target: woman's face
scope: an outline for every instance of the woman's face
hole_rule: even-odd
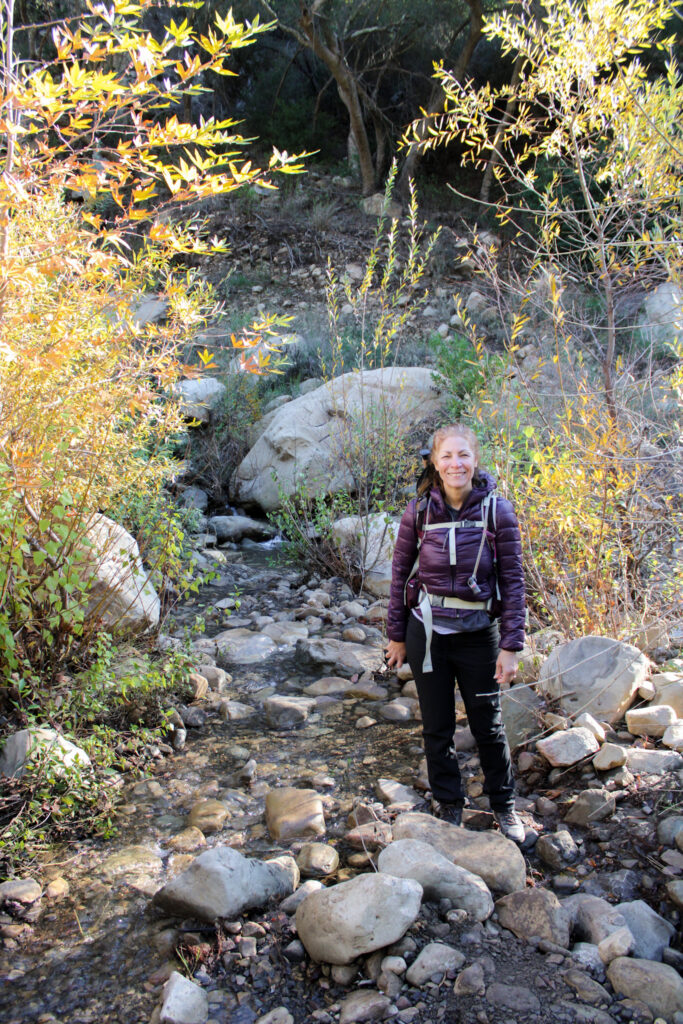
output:
[[[434,457],[434,464],[443,486],[447,498],[458,500],[464,499],[472,489],[472,480],[477,467],[477,461],[471,445],[466,439],[458,435],[449,435],[441,441],[436,450]]]

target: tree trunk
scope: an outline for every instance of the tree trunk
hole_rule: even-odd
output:
[[[517,105],[517,99],[515,92],[520,76],[523,63],[523,57],[520,53],[516,59],[510,87],[512,91],[508,99],[504,113],[497,127],[492,146],[492,152],[487,164],[480,192],[480,200],[488,205],[495,167],[500,161],[501,157],[500,146],[505,128],[511,121]]]

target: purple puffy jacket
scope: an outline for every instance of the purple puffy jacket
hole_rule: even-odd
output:
[[[481,593],[475,597],[467,583],[472,573],[480,546],[482,529],[464,527],[456,530],[456,565],[450,565],[447,531],[433,530],[424,533],[420,553],[418,576],[420,582],[430,593],[453,596],[470,601],[487,600],[496,596],[496,574],[490,542],[484,545],[477,573],[477,580]],[[500,649],[519,652],[524,645],[525,605],[525,588],[519,527],[512,505],[507,499],[497,496],[495,541],[500,602]],[[417,498],[411,501],[401,519],[392,562],[392,579],[388,612],[387,631],[389,639],[404,642],[409,611],[404,605],[404,587],[418,554]],[[457,515],[460,520],[481,520],[481,506],[486,494],[495,489],[495,480],[488,474],[480,470],[478,480]],[[450,522],[451,517],[438,486],[430,490],[429,523]],[[490,512],[488,522],[492,527],[492,516]]]

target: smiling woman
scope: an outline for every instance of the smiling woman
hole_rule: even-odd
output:
[[[408,659],[416,681],[423,722],[423,733],[434,814],[454,824],[461,824],[465,795],[453,742],[455,726],[455,681],[464,701],[470,728],[477,743],[491,809],[504,835],[518,842],[524,841],[525,829],[514,809],[514,787],[510,754],[500,710],[500,686],[509,684],[515,677],[518,655],[524,644],[525,592],[519,529],[511,503],[495,494],[495,481],[479,467],[479,445],[476,435],[467,427],[455,423],[437,430],[433,437],[429,467],[415,497],[402,517],[394,553],[388,621],[388,665],[399,668]]]

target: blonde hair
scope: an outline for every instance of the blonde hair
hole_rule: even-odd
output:
[[[428,467],[418,487],[418,495],[424,494],[436,484],[443,493],[441,481],[434,464],[436,453],[439,447],[446,438],[453,436],[462,437],[470,446],[476,461],[475,482],[479,465],[480,447],[478,437],[472,429],[465,425],[457,423],[445,425],[436,430],[432,438]]]

